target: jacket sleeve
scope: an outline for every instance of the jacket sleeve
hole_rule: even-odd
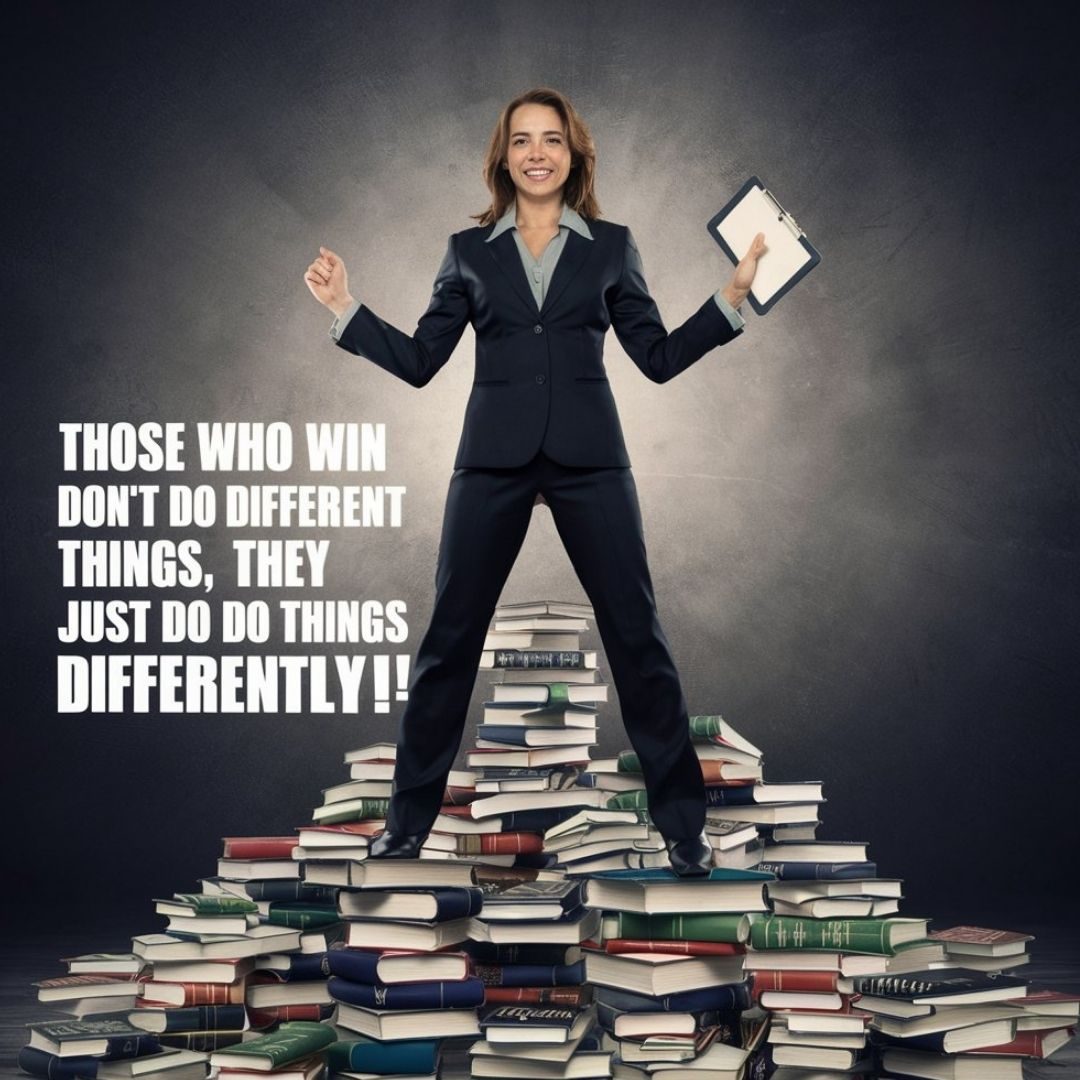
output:
[[[663,383],[679,374],[712,349],[729,341],[742,331],[735,329],[711,296],[687,321],[669,334],[666,330],[645,281],[640,255],[629,229],[627,229],[625,258],[620,276],[609,298],[609,309],[614,330],[622,347],[641,371],[654,382]]]
[[[445,255],[436,277],[430,302],[411,337],[382,319],[362,304],[341,330],[337,342],[339,346],[374,363],[392,374],[417,387],[425,386],[451,356],[469,320],[469,303],[458,265],[456,238],[451,235]]]

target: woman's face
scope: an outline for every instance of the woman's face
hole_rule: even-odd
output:
[[[550,106],[530,103],[517,107],[510,116],[506,166],[519,197],[540,198],[558,195],[564,186],[570,172],[571,156],[562,120],[557,110]]]

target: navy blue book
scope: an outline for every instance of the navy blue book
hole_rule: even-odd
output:
[[[558,854],[542,852],[526,852],[517,854],[513,863],[513,868],[548,869],[558,864]]]
[[[759,870],[772,872],[778,880],[847,880],[863,878],[873,878],[877,876],[877,864],[871,861],[861,862],[821,863],[805,862],[763,862],[758,865]]]
[[[327,1066],[330,1073],[350,1071],[383,1074],[406,1074],[423,1075],[435,1072],[438,1064],[440,1040],[411,1040],[379,1041],[362,1037],[335,1042],[327,1048]]]
[[[751,1004],[748,984],[742,983],[709,986],[660,997],[653,997],[607,987],[594,987],[594,998],[599,1009],[601,1003],[620,1012],[689,1012],[694,1013],[711,1010],[725,1011],[749,1009]]]
[[[524,832],[543,832],[552,826],[568,819],[581,811],[581,806],[566,806],[514,811],[499,816],[503,832],[526,831]]]
[[[480,978],[485,986],[500,987],[537,987],[581,985],[585,980],[584,959],[575,963],[562,965],[520,964],[488,964],[478,963],[474,965],[475,975]]]
[[[694,1017],[696,1033],[712,1028],[720,1028],[716,1038],[726,1044],[736,1046],[741,1045],[741,1014],[739,1010],[733,1009],[723,1010],[710,1009],[706,1010],[686,1010]],[[597,996],[597,1023],[606,1031],[613,1035],[615,1020],[625,1013],[645,1010],[628,1010],[614,1006],[610,1000],[602,1000]]]
[[[150,1008],[134,1010],[128,1014],[130,1022],[135,1026],[154,1033],[168,1033],[243,1030],[246,1022],[246,1012],[244,1004],[221,1004],[168,1008]]]
[[[384,971],[384,977],[379,976],[379,964],[385,960],[390,963],[396,955],[392,952],[385,953],[375,950],[350,948],[333,950],[327,954],[327,974],[352,982],[358,983],[399,985],[401,981],[418,981],[401,974],[397,980],[390,979],[388,984],[386,977],[392,972]],[[456,961],[463,976],[467,974],[468,959],[459,950],[446,954],[434,954]],[[446,974],[447,968],[442,966],[443,980],[431,976],[418,980],[427,983],[456,980],[454,973]],[[423,965],[425,957],[417,957],[417,963]],[[408,955],[402,955],[399,959],[408,960]]]
[[[293,982],[323,980],[330,972],[326,952],[306,954],[283,954],[276,956],[273,965],[258,969],[272,971],[282,982]]]
[[[479,914],[483,904],[484,890],[478,887],[439,887],[435,888],[396,888],[380,889],[377,896],[372,896],[370,903],[363,890],[341,895],[340,906],[341,914],[350,921],[384,921],[389,918],[432,923],[464,918]],[[403,907],[393,910],[399,900],[404,905],[412,904],[412,908]],[[371,906],[376,901],[379,907]]]
[[[462,980],[392,984],[374,984],[351,981],[332,975],[327,984],[330,995],[335,1001],[370,1009],[397,1009],[412,1010],[435,1009],[465,1009],[480,1006],[484,999],[484,984],[479,978],[471,977]]]
[[[203,1053],[210,1053],[235,1045],[243,1040],[244,1032],[238,1029],[213,1031],[164,1033],[158,1038],[163,1047],[186,1049]]]
[[[98,1065],[98,1058],[86,1056],[72,1056],[62,1057],[28,1046],[20,1049],[17,1060],[18,1067],[24,1072],[32,1076],[48,1078],[48,1080],[75,1080],[75,1078],[95,1078]]]
[[[230,882],[230,896],[233,890],[246,894],[251,900],[277,902],[336,903],[338,889],[332,886],[312,885],[300,880],[254,880],[245,882]]]
[[[581,946],[575,945],[536,943],[507,943],[501,944],[470,940],[461,944],[460,948],[479,963],[494,964],[570,964],[578,962],[582,957]]]
[[[161,1047],[155,1036],[131,1025],[123,1013],[82,1020],[61,1020],[29,1024],[30,1047],[52,1054],[57,1053],[62,1047],[69,1048],[68,1056],[79,1050],[103,1060],[116,1060],[130,1058],[155,1052]]]

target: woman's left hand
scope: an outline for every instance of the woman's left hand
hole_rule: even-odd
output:
[[[749,249],[737,265],[731,283],[722,290],[723,295],[734,308],[738,308],[743,302],[752,285],[756,273],[758,260],[767,250],[763,233],[757,233]]]

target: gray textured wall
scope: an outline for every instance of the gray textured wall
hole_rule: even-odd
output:
[[[1065,58],[1051,27],[989,6],[857,3],[343,3],[46,6],[25,12],[15,102],[4,122],[13,164],[4,278],[11,319],[3,380],[8,449],[3,563],[13,776],[4,786],[32,815],[15,853],[45,891],[65,888],[52,851],[126,905],[182,887],[210,868],[221,833],[283,832],[306,820],[319,788],[342,779],[340,751],[393,733],[393,719],[55,716],[52,705],[55,628],[64,611],[54,544],[59,420],[381,420],[390,427],[390,481],[409,485],[407,528],[336,542],[328,595],[406,598],[415,643],[427,617],[442,501],[471,375],[469,332],[455,359],[422,394],[334,348],[300,274],[323,242],[345,257],[355,292],[384,317],[408,329],[423,309],[447,237],[486,205],[479,158],[500,104],[536,82],[562,87],[590,122],[599,149],[599,195],[606,217],[633,225],[653,293],[670,327],[689,315],[730,271],[702,226],[748,175],[758,173],[788,204],[825,255],[821,266],[765,319],[751,315],[744,336],[663,388],[645,381],[611,340],[607,360],[637,476],[660,607],[693,712],[719,711],[766,748],[769,776],[826,780],[825,837],[868,839],[884,873],[907,877],[915,906],[987,904],[980,867],[1005,856],[1012,870],[1001,894],[1053,899],[1058,885],[1043,869],[1074,806],[1077,478],[1075,204],[1066,199],[1077,159],[1065,136]],[[547,513],[541,508],[507,588],[508,599],[580,595]],[[138,860],[144,876],[118,879],[73,836],[87,828]],[[603,748],[625,744],[611,706]],[[207,545],[217,559],[232,538],[217,530]]]

